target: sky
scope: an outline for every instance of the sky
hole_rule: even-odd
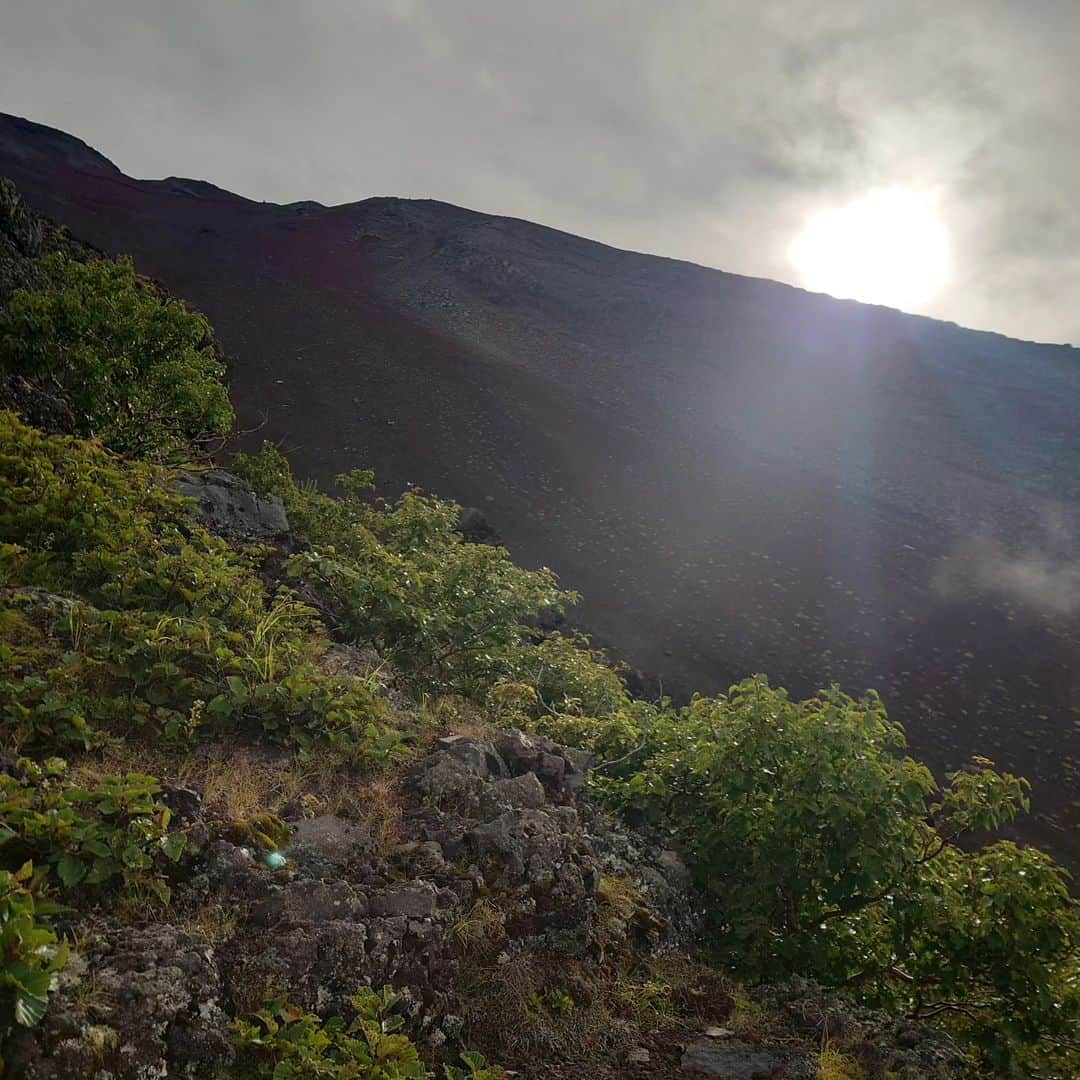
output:
[[[341,203],[378,195],[436,198],[483,211],[525,218],[626,248],[684,259],[730,271],[807,285],[791,254],[808,221],[881,190],[908,189],[929,205],[948,238],[949,271],[939,292],[906,308],[963,324],[1042,341],[1080,341],[1080,4],[1070,0],[345,0],[4,0],[0,37],[0,109],[74,133],[135,177],[191,176],[263,201]]]

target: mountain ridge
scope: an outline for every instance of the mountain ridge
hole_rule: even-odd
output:
[[[270,209],[312,211],[328,213],[358,209],[382,203],[428,205],[489,221],[503,222],[554,235],[566,240],[604,249],[623,255],[647,259],[748,282],[760,283],[828,302],[887,312],[1005,340],[1075,351],[1080,359],[1080,347],[1071,343],[1013,337],[995,330],[967,326],[954,320],[905,311],[888,305],[854,300],[812,290],[780,279],[744,274],[664,254],[622,247],[511,214],[495,214],[432,197],[373,195],[345,202],[327,204],[315,199],[302,199],[284,203],[257,199],[223,187],[205,179],[172,175],[161,178],[136,178],[125,173],[109,159],[69,132],[19,116],[0,112],[0,140],[4,140],[4,128],[26,131],[57,145],[72,144],[73,149],[84,151],[107,166],[110,175],[142,185],[157,185],[163,190],[199,198],[223,198]],[[8,152],[16,140],[4,141]]]

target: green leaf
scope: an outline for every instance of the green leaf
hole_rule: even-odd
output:
[[[87,866],[83,861],[72,856],[63,856],[56,865],[57,873],[65,887],[70,888],[82,881],[87,873]]]
[[[47,996],[41,997],[31,994],[24,990],[17,990],[16,994],[14,1011],[16,1022],[24,1027],[32,1027],[39,1023],[43,1018],[47,1010]]]

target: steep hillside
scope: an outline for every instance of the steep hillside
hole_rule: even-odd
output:
[[[1077,712],[1080,700],[1080,572],[1073,561],[1080,495],[1080,354],[1066,347],[1029,344],[654,257],[623,252],[542,227],[435,203],[379,198],[339,207],[260,204],[191,180],[137,181],[72,137],[13,118],[0,119],[0,174],[16,180],[30,204],[109,252],[131,252],[141,267],[207,312],[231,358],[232,397],[251,443],[278,439],[302,473],[324,480],[347,468],[371,465],[389,490],[410,481],[482,510],[521,562],[550,565],[586,598],[573,618],[671,691],[712,690],[759,669],[801,694],[832,678],[853,690],[876,686],[919,750],[938,766],[959,765],[976,750],[1032,778],[1041,820],[1027,832],[1076,861]]]
[[[295,478],[288,458],[270,443],[218,470],[209,456],[235,423],[213,326],[122,258],[104,259],[28,209],[7,178],[0,180],[0,1074],[36,1080],[76,1076],[353,1077],[357,1080],[787,1076],[818,1080],[948,1080],[992,1076],[1069,1080],[1077,1074],[1079,908],[1064,870],[1044,851],[994,835],[1029,812],[1028,783],[979,758],[941,783],[905,750],[905,737],[873,692],[856,699],[834,687],[800,700],[760,675],[684,706],[636,697],[603,655],[550,626],[574,601],[550,570],[516,566],[505,549],[466,536],[461,507],[411,488],[394,500],[372,498],[373,472],[353,469],[331,495]]]

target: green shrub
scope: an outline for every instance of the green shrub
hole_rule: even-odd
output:
[[[150,285],[138,277],[129,258],[81,263],[55,254],[40,262],[51,286],[38,292],[16,291],[5,313],[0,313],[0,366],[31,377],[48,376],[59,382],[77,420],[78,434],[97,437],[112,449],[125,454],[161,456],[178,450],[190,455],[189,442],[207,434],[225,434],[232,425],[233,413],[223,381],[224,367],[213,344],[209,323],[176,300],[166,300]]]
[[[315,633],[311,610],[282,593],[245,630],[224,629],[213,620],[143,613],[99,613],[84,635],[83,649],[99,691],[95,706],[101,711],[100,721],[114,730],[150,729],[183,744],[202,734],[244,733],[269,736],[274,741],[305,748],[318,741],[358,753],[375,750],[383,735],[378,728],[380,713],[372,691],[358,678],[329,676],[317,666],[326,642]]]
[[[89,704],[86,689],[80,677],[81,658],[66,651],[52,632],[60,615],[35,593],[8,590],[3,597],[10,607],[0,608],[0,746],[15,751],[40,749],[47,753],[72,749],[87,750],[103,740],[87,720]],[[74,621],[79,617],[72,606],[64,616]]]
[[[88,788],[73,784],[66,779],[67,765],[62,759],[52,758],[39,765],[25,758],[19,760],[15,775],[0,773],[0,861],[6,867],[18,866],[28,858],[47,868],[65,890],[119,886],[130,892],[149,890],[167,904],[171,894],[162,869],[179,859],[185,847],[186,835],[168,830],[170,811],[155,800],[161,789],[154,778],[137,774],[107,778]]]
[[[545,609],[564,610],[577,596],[560,590],[551,570],[528,571],[515,565],[504,549],[468,543],[456,529],[461,508],[412,490],[391,505],[364,501],[372,481],[372,474],[359,472],[340,477],[341,499],[296,486],[283,455],[268,444],[258,458],[238,456],[233,467],[262,493],[282,496],[292,524],[313,548],[295,559],[292,570],[308,579],[331,603],[344,631],[357,640],[371,643],[423,692],[457,692],[482,701],[496,681],[511,671],[525,637],[525,623]]]
[[[255,1064],[256,1075],[282,1080],[426,1080],[429,1075],[409,1037],[399,1033],[404,1021],[391,1012],[400,998],[387,986],[379,993],[363,986],[350,1000],[356,1015],[350,1023],[337,1016],[324,1021],[278,998],[251,1019],[233,1022],[234,1039],[241,1052]],[[489,1068],[479,1055],[462,1055],[464,1068],[446,1067],[447,1080],[501,1080],[506,1076],[502,1069]]]
[[[1080,1014],[1077,951],[1080,922],[1062,870],[1043,853],[1004,842],[968,852],[956,842],[991,831],[1027,808],[1026,782],[994,771],[983,758],[939,788],[928,769],[903,756],[904,736],[874,693],[857,701],[835,689],[798,703],[760,677],[737,685],[724,697],[695,699],[686,709],[625,709],[607,721],[579,717],[556,718],[547,723],[600,755],[598,788],[621,806],[634,806],[655,823],[674,832],[689,856],[698,882],[708,897],[716,951],[723,960],[754,978],[778,978],[796,972],[857,993],[869,1001],[944,1023],[1004,1076],[1055,1075],[1054,1055],[1076,1053],[1074,1029]]]
[[[293,476],[288,460],[271,442],[265,442],[259,455],[236,454],[231,464],[231,469],[263,497],[278,496],[286,509],[292,531],[316,548],[332,547],[341,558],[364,558],[374,541],[371,525],[378,515],[379,507],[366,501],[374,488],[374,471],[354,470],[338,478],[340,497],[335,497],[320,491],[314,483],[298,484]]]
[[[254,572],[254,558],[236,551],[192,522],[186,501],[173,491],[171,473],[146,463],[123,463],[93,443],[67,437],[47,436],[21,423],[11,412],[0,412],[0,580],[76,595],[99,606],[218,618],[230,625],[250,625],[262,611],[265,593]]]
[[[319,744],[334,748],[355,762],[385,764],[404,752],[401,737],[385,727],[372,687],[359,678],[326,674],[318,664],[326,643],[315,631],[311,610],[282,593],[246,631],[225,628],[215,620],[135,612],[101,611],[73,604],[63,625],[54,628],[49,650],[25,644],[5,643],[0,624],[0,655],[12,661],[0,678],[0,744],[19,752],[53,752],[64,747],[84,749],[103,742],[107,734],[150,736],[183,748],[201,737],[244,733],[303,749]],[[29,592],[25,599],[30,606],[37,598]]]
[[[566,636],[558,633],[550,633],[522,645],[513,658],[510,679],[533,688],[536,698],[535,714],[574,715],[606,718],[630,706],[630,697],[618,669],[610,665],[603,653],[592,648],[588,638],[583,635]]]
[[[41,872],[35,871],[32,862],[26,862],[15,872],[0,869],[0,1034],[10,1025],[9,1016],[19,1025],[32,1026],[39,1022],[46,1012],[49,994],[55,987],[55,975],[67,962],[68,948],[60,942],[47,921],[62,910],[58,905],[42,899],[43,882]]]

